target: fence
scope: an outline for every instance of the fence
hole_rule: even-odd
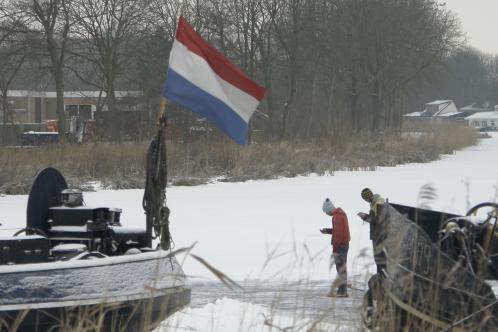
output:
[[[38,132],[42,131],[46,131],[46,125],[42,123],[26,123],[24,124],[0,124],[0,145],[21,145],[22,139],[22,134],[25,132],[34,131]]]

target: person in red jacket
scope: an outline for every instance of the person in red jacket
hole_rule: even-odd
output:
[[[319,230],[323,234],[331,234],[332,236],[331,242],[333,249],[333,255],[338,275],[328,296],[333,297],[347,297],[347,255],[349,247],[350,235],[347,214],[339,207],[335,207],[328,197],[324,202],[322,208],[324,213],[332,217],[332,228],[323,228]],[[333,291],[336,284],[338,287],[337,292]]]

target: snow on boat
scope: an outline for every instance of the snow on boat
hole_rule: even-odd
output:
[[[152,330],[167,317],[190,302],[190,292],[184,272],[170,249],[169,220],[169,211],[164,204],[165,192],[165,153],[161,153],[162,139],[160,135],[152,142],[147,158],[147,179],[143,205],[147,216],[145,229],[135,229],[122,227],[120,219],[121,210],[117,208],[85,206],[81,191],[69,189],[63,176],[55,168],[47,168],[39,173],[32,186],[28,200],[26,227],[10,237],[0,237],[0,331],[62,331],[85,330],[114,331],[139,331]],[[160,238],[160,248],[152,248],[153,238]]]
[[[189,303],[190,291],[185,285],[185,278],[176,259],[167,252],[159,250],[154,252],[137,253],[132,255],[106,257],[86,252],[68,260],[43,263],[21,264],[2,266],[0,272],[0,313],[2,330],[10,330],[15,324],[20,323],[19,331],[45,331],[53,328],[65,330],[83,323],[82,327],[95,325],[96,320],[103,319],[99,330],[119,330],[140,331],[153,328],[173,312]]]
[[[485,203],[472,208],[466,216],[461,216],[396,204],[386,204],[382,208],[377,220],[378,235],[374,250],[377,254],[376,262],[382,272],[372,278],[369,284],[370,292],[375,300],[374,311],[367,295],[365,302],[368,309],[365,315],[367,325],[371,328],[394,331],[409,330],[423,330],[466,331],[470,330],[493,331],[498,330],[498,301],[489,284],[489,280],[498,280],[498,259],[497,205],[493,203]],[[480,217],[473,215],[483,209],[488,210]]]

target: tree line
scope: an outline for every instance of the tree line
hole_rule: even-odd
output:
[[[6,92],[21,72],[30,72],[30,80],[51,78],[57,93],[57,112],[60,121],[65,117],[62,93],[65,89],[65,80],[69,75],[106,94],[96,109],[118,112],[115,91],[120,84],[142,91],[144,108],[156,110],[166,72],[169,52],[173,41],[178,17],[182,14],[197,31],[252,78],[269,90],[253,119],[253,128],[263,129],[266,139],[285,140],[370,131],[400,130],[402,114],[419,110],[431,99],[454,99],[461,105],[477,101],[498,102],[498,58],[467,47],[458,18],[446,6],[434,0],[113,0],[4,0],[0,4],[0,93],[4,124],[12,118],[5,96]],[[65,122],[59,121],[62,131]]]

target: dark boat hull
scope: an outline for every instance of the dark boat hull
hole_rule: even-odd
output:
[[[73,330],[79,328],[108,331],[139,331],[152,329],[172,313],[188,304],[190,300],[190,291],[186,286],[186,278],[180,266],[174,257],[163,251],[132,255],[61,262],[5,266],[0,269],[0,322],[1,330],[9,330],[18,327],[18,331],[46,331]]]
[[[43,309],[30,309],[6,311],[0,313],[0,330],[10,330],[16,326],[18,332],[72,331],[77,328],[103,331],[148,331],[154,329],[166,318],[178,310],[188,305],[190,301],[190,289],[179,287],[171,290],[166,294],[147,299],[122,301],[113,303],[59,307],[54,307]]]
[[[379,231],[375,251],[383,253],[384,275],[382,285],[384,298],[404,313],[400,315],[396,314],[399,327],[423,328],[450,329],[454,330],[471,328],[481,330],[492,331],[498,329],[498,309],[497,300],[490,286],[483,280],[477,277],[466,268],[443,253],[423,228],[407,218],[406,214],[402,214],[392,206],[386,204],[380,212],[378,226]],[[440,220],[431,220],[436,224]]]

